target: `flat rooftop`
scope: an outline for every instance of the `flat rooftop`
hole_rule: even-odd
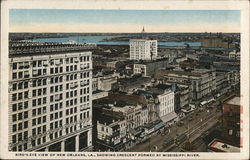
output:
[[[226,102],[228,104],[236,105],[240,105],[240,97],[234,96],[236,97],[234,97]]]
[[[225,152],[240,152],[240,148],[235,146],[230,145],[219,141],[214,140],[209,146],[210,148],[216,150],[216,151]]]

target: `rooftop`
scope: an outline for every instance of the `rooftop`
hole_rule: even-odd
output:
[[[123,120],[121,119],[120,119],[114,116],[105,114],[100,114],[97,118],[98,122],[99,120],[99,123],[103,124],[106,123],[106,125],[109,125],[115,122]]]
[[[235,105],[240,105],[240,97],[235,96],[235,97],[232,98],[225,103]]]
[[[95,48],[96,46],[96,44],[77,44],[59,43],[51,43],[43,42],[45,43],[39,42],[31,42],[19,43],[15,42],[17,43],[10,43],[9,48],[9,54],[12,56],[29,56],[39,54],[37,55],[46,54],[53,54],[65,52],[86,51],[88,51]]]
[[[209,145],[209,149],[210,148],[217,151],[222,152],[240,152],[240,148],[235,146],[230,145],[219,141],[220,140],[216,140],[212,141]]]

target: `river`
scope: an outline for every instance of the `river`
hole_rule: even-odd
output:
[[[116,36],[110,36],[106,35],[108,36],[82,36],[74,37],[56,38],[41,38],[35,39],[32,41],[41,42],[54,42],[65,43],[70,41],[74,41],[80,43],[93,43],[107,45],[127,45],[130,43],[127,41],[103,41],[103,39],[108,39],[114,37],[118,37],[122,35]],[[158,45],[165,46],[185,46],[185,44],[189,44],[190,46],[197,47],[201,46],[201,43],[199,42],[158,42]]]

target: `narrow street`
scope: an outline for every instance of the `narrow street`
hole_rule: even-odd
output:
[[[177,134],[179,135],[183,133],[187,133],[190,137],[191,142],[198,138],[199,136],[218,122],[218,118],[221,116],[221,112],[217,111],[216,112],[216,107],[212,108],[208,113],[206,108],[202,112],[198,113],[198,111],[195,111],[187,116],[182,120],[185,123],[181,126],[177,126],[177,124],[173,124],[171,128],[169,129],[168,134],[164,135],[158,134],[153,136],[146,142],[137,145],[129,149],[128,151],[135,152],[151,151],[153,152],[162,151],[166,151],[170,148],[163,148],[163,141],[166,137],[170,137],[175,138]],[[192,119],[194,120],[190,120],[190,117],[194,118]]]

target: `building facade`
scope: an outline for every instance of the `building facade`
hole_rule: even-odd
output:
[[[157,40],[153,40],[135,39],[131,39],[130,42],[130,60],[149,60],[156,59],[157,55]]]
[[[214,70],[200,69],[196,69],[193,71],[188,71],[180,70],[176,71],[168,70],[158,70],[156,73],[155,78],[159,79],[160,78],[164,78],[169,81],[181,83],[191,84],[191,92],[192,90],[191,96],[192,100],[196,101],[211,95],[216,91],[216,73]]]
[[[241,127],[240,126],[240,119],[241,121],[240,115],[241,111],[240,102],[240,97],[234,96],[235,97],[231,97],[224,102],[223,105],[223,121],[222,128],[223,138],[231,144],[235,145],[239,147],[240,145],[240,137],[242,137],[240,131]]]
[[[12,51],[9,57],[9,145],[9,151],[82,151],[91,150],[92,146],[92,61],[91,52],[83,51],[78,51],[81,47],[77,45],[68,46],[71,51],[56,51],[56,48],[63,48],[63,45],[49,46],[47,45],[36,46],[24,46],[25,52],[19,53],[16,50]],[[40,52],[43,50],[43,53],[36,53],[36,49]]]
[[[135,63],[133,67],[133,73],[136,74],[140,74],[144,77],[150,77],[154,75],[156,71],[156,70],[160,69],[165,68],[167,67],[168,61],[167,59],[159,59],[161,60],[151,61],[147,61]]]

